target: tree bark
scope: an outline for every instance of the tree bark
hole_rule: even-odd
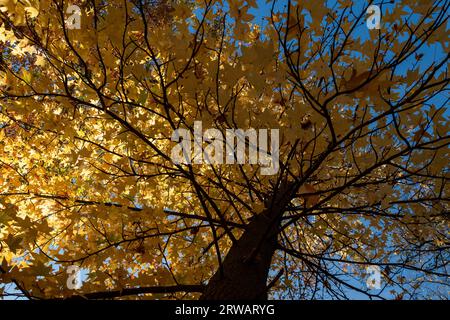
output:
[[[267,300],[268,296],[267,280],[272,258],[276,250],[281,217],[295,190],[295,183],[289,183],[283,182],[280,186],[274,193],[272,201],[266,201],[266,209],[257,216],[247,225],[245,230],[241,237],[232,245],[222,264],[223,268],[223,275],[220,269],[212,276],[199,300]]]
[[[200,300],[267,300],[267,280],[272,258],[276,248],[278,223],[274,223],[269,214],[262,213],[249,223],[243,234],[230,249],[223,262],[223,276],[219,269],[210,280]]]

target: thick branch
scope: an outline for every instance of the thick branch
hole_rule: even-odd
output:
[[[121,290],[108,291],[87,293],[85,294],[74,295],[66,299],[72,300],[85,299],[89,300],[100,299],[108,299],[125,296],[143,294],[149,293],[156,294],[163,294],[181,292],[204,292],[204,285],[175,285],[173,286],[155,286],[132,288],[125,288]]]

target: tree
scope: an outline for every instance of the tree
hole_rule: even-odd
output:
[[[318,5],[313,1],[264,1],[247,0],[164,1],[128,0],[124,1],[2,0],[0,35],[1,61],[0,76],[0,203],[1,287],[4,295],[24,296],[33,299],[58,298],[162,298],[191,299],[346,298],[357,294],[373,298],[444,298],[448,289],[449,232],[449,200],[448,47],[449,0],[364,3],[339,0]],[[226,129],[279,129],[279,150],[271,165],[277,167],[275,174],[262,174],[263,163],[247,164],[187,163],[173,161],[174,133],[179,128],[194,136],[195,121],[201,121],[202,129],[217,129],[225,135]],[[71,264],[84,269],[83,286],[78,290],[69,289],[67,269]],[[368,29],[367,6],[375,4],[382,11],[380,29]],[[380,289],[366,287],[367,267],[377,267],[382,278]],[[203,149],[221,140],[204,136]],[[252,145],[250,136],[243,140],[250,151]],[[237,159],[237,152],[225,155]]]

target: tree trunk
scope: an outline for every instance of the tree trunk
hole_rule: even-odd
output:
[[[230,249],[223,262],[223,276],[219,269],[210,280],[200,300],[234,300],[238,299],[247,300],[267,300],[267,280],[272,258],[276,248],[278,223],[273,223],[272,217],[277,213],[268,214],[268,212],[263,212],[250,222],[243,234]]]

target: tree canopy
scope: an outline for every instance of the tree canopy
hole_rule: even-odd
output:
[[[448,298],[449,226],[449,69],[449,1],[324,1],[188,0],[0,0],[0,294],[35,299],[59,298],[188,299],[297,299],[365,297],[393,299]],[[261,174],[262,164],[176,163],[171,157],[174,130],[185,129],[193,134],[196,120],[206,129],[277,129],[280,135],[276,174]],[[76,290],[67,287],[68,267],[74,265],[83,269],[82,287]],[[374,289],[366,286],[367,268],[376,265],[381,273],[381,288]],[[379,29],[368,29],[368,5],[377,5],[382,13]],[[199,143],[205,149],[211,140]]]

